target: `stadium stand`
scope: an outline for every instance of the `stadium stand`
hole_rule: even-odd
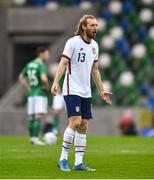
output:
[[[27,11],[31,12],[31,8],[24,8],[32,6],[35,15],[31,17],[37,16],[43,9],[41,7],[51,10],[56,10],[47,13],[59,13],[59,11],[67,12],[67,7],[72,8],[71,14],[77,8],[81,13],[75,15],[79,16],[87,11],[98,16],[98,32],[96,38],[100,48],[100,55],[99,59],[101,75],[106,89],[113,92],[113,104],[112,108],[123,107],[144,107],[153,110],[154,106],[154,95],[153,91],[154,83],[153,77],[154,67],[154,27],[153,23],[154,1],[152,0],[84,0],[26,0],[12,0],[14,9],[10,10],[10,14],[6,18],[15,19],[15,14],[22,13]],[[74,30],[67,27],[74,27],[71,18],[70,21],[66,27],[58,35],[60,38],[56,40],[54,38],[50,48],[52,55],[52,60],[48,65],[51,79],[54,74],[59,58],[60,53],[66,40]],[[94,85],[92,83],[93,95],[93,101],[95,106],[107,106],[100,98]],[[11,25],[7,29],[10,37],[22,29],[12,29],[18,27],[10,21],[7,23]],[[17,83],[14,87],[15,90],[13,95],[3,97],[3,103],[8,102],[5,98],[11,98],[18,94],[22,95],[19,90]],[[108,118],[114,120],[114,115],[117,123],[120,116],[120,111],[116,112],[113,109],[113,114]],[[98,121],[101,121],[101,111],[97,112]],[[39,23],[39,21],[36,21],[36,29],[42,28]],[[103,124],[103,126],[107,128],[112,127],[112,123],[107,125]],[[104,119],[107,118],[108,110],[104,115]],[[42,36],[42,39],[48,39],[49,37]],[[21,40],[20,38],[15,37],[14,40]],[[11,85],[15,80],[15,78],[11,80]],[[23,27],[28,27],[28,23]],[[0,44],[0,54],[2,52]],[[35,34],[35,29],[31,29],[32,30]],[[13,98],[14,100],[12,104],[17,100]],[[0,86],[5,87],[4,84]],[[67,17],[63,18],[67,20]],[[33,36],[29,36],[30,39]],[[59,52],[56,52],[58,48]],[[17,8],[19,6],[22,8]],[[50,34],[48,30],[48,35]],[[137,114],[136,109],[135,112]]]
[[[107,80],[107,87],[115,94],[113,102],[114,102],[116,106],[144,106],[148,107],[152,106],[152,99],[153,95],[152,91],[153,87],[152,77],[153,65],[153,52],[154,54],[153,45],[153,21],[152,23],[154,5],[153,1],[136,1],[129,0],[119,1],[110,1],[103,0],[100,4],[101,6],[99,22],[100,26],[97,38],[100,46],[100,62],[102,69],[102,76],[105,81]],[[98,99],[97,94],[94,94],[95,98]]]
[[[113,92],[117,96],[113,96],[113,101],[115,106],[144,106],[150,108],[154,107],[153,103],[154,96],[152,91],[153,89],[153,79],[152,75],[154,62],[154,52],[153,43],[154,37],[153,16],[154,4],[152,0],[144,0],[140,1],[136,0],[122,0],[124,1],[116,0],[103,0],[99,1],[95,0],[91,1],[79,0],[55,0],[51,1],[47,0],[27,0],[25,3],[30,6],[42,6],[51,7],[76,6],[80,7],[82,9],[91,8],[96,3],[98,7],[97,11],[99,28],[98,26],[98,34],[96,38],[99,44],[100,48],[100,65],[102,78],[104,79],[104,84],[107,89]],[[93,96],[94,104],[99,106],[103,106],[105,105],[100,99],[94,86],[92,84],[93,90]]]

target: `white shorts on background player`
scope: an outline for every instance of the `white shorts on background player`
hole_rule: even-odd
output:
[[[48,102],[47,97],[43,96],[30,96],[32,97],[28,97],[28,105],[27,103],[28,108],[27,106],[28,115],[39,114],[47,114],[47,110]]]
[[[65,108],[65,104],[64,99],[62,94],[57,94],[57,95],[53,97],[52,109],[61,109]]]

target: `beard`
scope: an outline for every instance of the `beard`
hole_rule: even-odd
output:
[[[96,35],[96,31],[91,32],[90,30],[86,30],[86,33],[87,37],[91,39],[95,37]]]

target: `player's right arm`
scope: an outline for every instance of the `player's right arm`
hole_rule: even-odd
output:
[[[63,56],[62,57],[58,66],[55,76],[54,81],[52,85],[51,90],[52,95],[56,95],[56,93],[58,89],[59,85],[59,82],[62,76],[69,61],[69,59],[67,57]]]
[[[30,87],[27,80],[26,75],[25,77],[23,73],[20,73],[19,78],[19,80],[24,87],[28,90],[30,89]]]

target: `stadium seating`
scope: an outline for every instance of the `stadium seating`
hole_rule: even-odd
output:
[[[102,77],[105,82],[108,81],[107,87],[106,88],[110,87],[110,89],[113,93],[113,99],[114,105],[123,106],[144,106],[152,108],[154,103],[152,90],[153,86],[153,67],[154,47],[153,49],[154,32],[153,21],[152,23],[153,16],[154,2],[149,0],[149,1],[144,0],[140,1],[134,0],[125,0],[121,1],[115,0],[102,0],[100,4],[101,6],[101,11],[98,23],[101,28],[98,28],[98,34],[96,38],[99,44],[100,50],[100,68]],[[97,105],[104,105],[97,94],[94,89],[94,99]],[[143,96],[145,99],[144,104],[142,100]]]
[[[58,4],[58,7],[65,6],[78,6],[81,8],[90,8],[93,2],[97,5],[98,9],[98,33],[96,37],[96,41],[98,42],[100,49],[100,56],[99,60],[100,64],[100,70],[102,78],[104,81],[104,85],[106,89],[113,92],[113,104],[116,106],[143,106],[152,108],[154,104],[153,86],[154,82],[153,74],[154,70],[154,27],[153,23],[154,1],[152,0],[99,0],[54,0],[47,3],[53,2]],[[92,83],[93,95],[93,100],[95,105],[103,106],[105,105],[100,98],[94,85]],[[47,0],[27,0],[27,3],[36,3],[35,6],[45,5],[47,2]]]

